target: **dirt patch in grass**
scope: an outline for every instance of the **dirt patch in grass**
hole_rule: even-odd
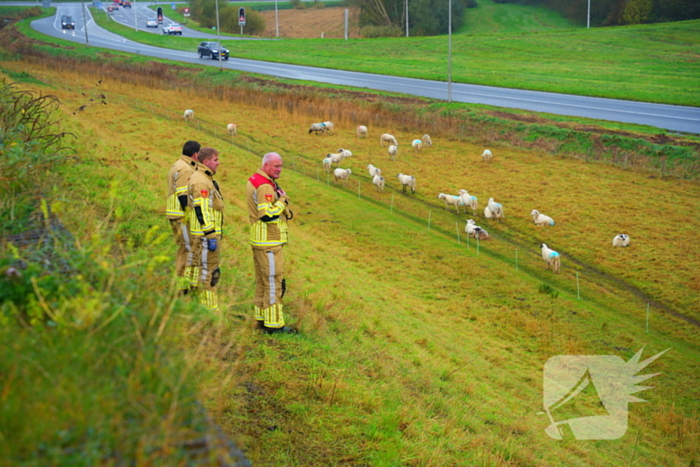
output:
[[[345,8],[306,8],[304,9],[278,10],[279,38],[344,38],[344,28]],[[259,12],[265,20],[266,26],[262,36],[267,37],[276,37],[276,31],[275,10]],[[355,8],[349,8],[348,38],[359,38],[359,10]]]

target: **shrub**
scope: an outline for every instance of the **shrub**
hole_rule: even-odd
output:
[[[366,38],[393,37],[399,37],[403,35],[402,30],[397,26],[365,26],[360,29],[360,33],[361,37]]]

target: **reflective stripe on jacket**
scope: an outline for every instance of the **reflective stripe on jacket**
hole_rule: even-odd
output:
[[[280,199],[276,185],[261,169],[248,180],[246,191],[248,209],[249,213],[250,229],[249,240],[253,248],[259,249],[283,245],[288,242],[287,208],[287,198]]]
[[[189,225],[192,235],[200,237],[205,235],[209,238],[222,235],[223,221],[223,196],[214,181],[211,172],[204,166],[200,165],[191,177],[188,186],[188,197],[191,209],[189,216]],[[201,223],[197,215],[196,207],[200,207],[202,213],[203,223]]]
[[[168,191],[168,195],[166,203],[166,217],[169,219],[179,219],[184,217],[185,213],[177,196],[187,195],[187,188],[189,179],[196,169],[198,163],[190,157],[183,155],[173,164],[169,172],[167,181]]]

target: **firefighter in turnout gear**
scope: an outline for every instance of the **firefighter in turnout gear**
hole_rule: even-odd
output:
[[[285,326],[282,301],[285,291],[283,247],[288,242],[287,223],[293,216],[288,206],[289,200],[285,191],[275,182],[280,177],[282,169],[282,159],[279,154],[272,152],[265,155],[262,160],[262,167],[247,180],[246,195],[250,224],[250,242],[252,247],[255,270],[255,296],[254,300],[255,316],[259,326],[267,333],[282,332],[295,332],[290,328]]]
[[[188,199],[187,192],[188,180],[197,168],[197,156],[200,149],[200,144],[194,141],[188,141],[183,146],[182,155],[173,165],[169,172],[167,181],[168,191],[166,206],[166,216],[170,223],[174,235],[177,248],[175,266],[177,281],[177,286],[180,291],[186,293],[191,285],[194,274],[193,267],[193,260],[191,248],[191,240],[188,223]]]
[[[200,164],[188,183],[188,195],[191,208],[189,221],[194,262],[197,267],[198,277],[199,301],[210,311],[218,311],[218,305],[217,286],[220,279],[220,247],[222,235],[224,202],[217,182],[213,178],[219,165],[218,151],[212,148],[205,147],[199,151],[198,160]]]

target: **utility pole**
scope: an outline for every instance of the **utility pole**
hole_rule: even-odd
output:
[[[452,48],[451,34],[452,30],[451,20],[452,14],[452,0],[449,0],[448,15],[448,103],[451,103],[452,99],[452,85],[451,80],[452,68],[451,64]]]
[[[277,0],[275,0],[275,13],[276,31],[276,37],[279,37],[279,30],[278,11],[278,4]]]
[[[409,37],[409,17],[408,4],[408,0],[405,0],[405,6],[406,26],[406,37]]]
[[[85,5],[84,0],[81,0],[83,14],[84,26],[86,43],[89,47],[88,33],[87,28],[88,27],[87,20],[86,9]]]
[[[590,0],[588,0],[587,20],[587,28],[590,28]]]
[[[217,32],[218,46],[219,52],[218,56],[219,60],[220,70],[222,70],[222,49],[223,47],[221,43],[220,34],[219,10],[218,5],[218,0],[216,0],[215,4],[216,10],[216,15],[217,27],[216,25]]]

